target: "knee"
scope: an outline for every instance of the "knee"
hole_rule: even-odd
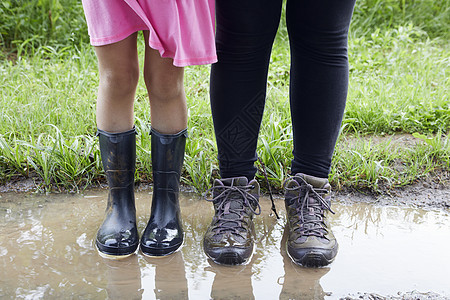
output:
[[[136,89],[138,83],[139,77],[139,66],[128,66],[128,67],[120,69],[109,68],[100,73],[100,85],[106,88],[111,91],[114,91],[119,94],[125,94],[134,93]]]
[[[290,44],[293,56],[298,56],[313,61],[326,64],[338,65],[345,64],[347,59],[348,26],[345,24],[332,24],[317,26],[319,25],[307,23],[308,24],[290,24],[288,28]]]
[[[150,101],[163,101],[165,102],[183,98],[184,96],[183,73],[183,68],[174,72],[169,70],[161,72],[159,72],[156,74],[148,72],[144,72],[144,78],[148,90]]]
[[[323,34],[321,38],[314,37],[314,35],[292,36],[290,40],[291,44],[291,55],[297,59],[305,59],[312,62],[332,66],[346,66],[348,61],[347,44],[347,36],[345,32],[340,34]]]

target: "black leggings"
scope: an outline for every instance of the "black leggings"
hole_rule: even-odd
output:
[[[290,86],[290,104],[293,129],[293,159],[291,167],[292,174],[302,173],[325,178],[330,173],[331,162],[345,107],[348,85],[347,36],[355,0],[287,0],[286,17],[289,36],[291,57]],[[218,61],[212,66],[210,91],[212,112],[218,148],[220,171],[222,178],[241,176],[253,178],[256,172],[254,164],[257,158],[256,150],[259,131],[264,110],[269,61],[273,43],[279,25],[282,8],[282,0],[216,0],[217,33],[216,38]]]

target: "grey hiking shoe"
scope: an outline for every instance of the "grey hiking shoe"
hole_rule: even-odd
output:
[[[253,252],[255,231],[253,221],[253,216],[260,214],[261,210],[259,203],[259,192],[260,188],[257,180],[248,181],[246,177],[234,177],[220,180],[216,179],[213,186],[207,193],[212,192],[213,199],[206,199],[214,203],[215,214],[203,240],[203,247],[207,256],[217,263],[231,265],[242,264],[248,261]]]
[[[319,178],[299,173],[287,180],[285,184],[285,204],[286,206],[288,237],[286,246],[287,252],[293,261],[298,264],[309,267],[318,267],[327,265],[333,261],[338,251],[338,244],[331,230],[326,217],[328,211],[332,212],[330,195],[331,193],[331,186],[326,178]]]

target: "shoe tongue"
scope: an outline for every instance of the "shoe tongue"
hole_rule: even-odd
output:
[[[224,209],[224,213],[223,218],[229,220],[233,220],[241,218],[239,217],[241,216],[237,213],[230,210],[241,209],[243,208],[243,203],[242,199],[236,200],[236,198],[225,203]]]
[[[248,179],[245,177],[236,177],[232,178],[228,178],[222,179],[220,180],[223,185],[226,186],[244,186],[248,185]]]
[[[238,194],[238,192],[234,192],[227,201],[224,205],[224,213],[223,218],[225,219],[232,220],[239,219],[240,215],[229,210],[233,210],[238,209],[243,209],[244,205],[244,200],[242,195]],[[235,177],[233,178],[227,178],[219,180],[221,185],[226,186],[248,186],[248,179],[245,177]]]
[[[328,179],[326,178],[320,178],[308,175],[302,174],[298,174],[298,176],[300,176],[304,178],[306,182],[310,184],[315,188],[322,188],[328,183]]]
[[[308,206],[304,209],[307,209],[307,214],[310,216],[314,216],[315,212],[314,208],[312,207],[318,207],[316,206],[322,207],[322,203],[319,202],[319,200],[315,199],[311,196],[310,196],[307,201],[308,201]]]
[[[219,187],[223,187],[240,186],[247,186],[248,184],[248,179],[245,177],[237,177],[233,178],[215,179],[214,186],[218,188],[213,192],[213,196],[216,197],[224,191],[225,190]]]
[[[294,176],[302,178],[315,189],[319,189],[326,188],[325,186],[329,183],[327,178],[320,178],[300,173],[299,173]],[[294,177],[294,180],[289,181],[286,187],[293,189],[304,186],[306,184],[302,180]],[[301,196],[299,197],[304,197],[305,190],[298,192],[301,194],[295,194],[286,196],[286,200],[288,205],[293,205],[296,201],[296,197]],[[316,205],[320,202],[314,198],[312,194],[310,194],[307,200],[309,205]]]

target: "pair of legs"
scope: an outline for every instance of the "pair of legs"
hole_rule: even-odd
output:
[[[345,107],[348,84],[347,36],[355,0],[287,0],[286,15],[291,57],[290,76],[290,103],[293,132],[293,159],[291,167],[292,177],[285,183],[285,199],[288,235],[287,252],[296,263],[308,266],[322,266],[332,262],[337,252],[338,246],[326,220],[327,211],[331,211],[330,193],[331,189],[328,179],[333,154]],[[217,27],[216,40],[218,63],[212,65],[211,78],[211,105],[218,149],[219,168],[223,180],[216,180],[212,189],[215,216],[204,238],[204,248],[207,255],[216,262],[227,264],[239,264],[248,260],[253,249],[254,227],[252,221],[253,215],[258,213],[259,184],[254,180],[257,142],[265,105],[267,78],[272,47],[279,24],[282,10],[282,0],[216,0]]]
[[[291,52],[290,97],[294,146],[292,166],[292,174],[303,173],[324,178],[328,177],[332,156],[339,131],[346,102],[348,79],[347,34],[355,0],[336,1],[330,0],[287,0],[286,16]],[[255,168],[257,139],[265,105],[267,77],[272,45],[279,25],[282,8],[282,0],[216,0],[217,22],[216,44],[218,55],[218,63],[213,64],[211,74],[211,105],[219,154],[220,172],[223,177],[245,176],[249,179],[253,178],[256,172]]]
[[[97,102],[97,125],[99,129],[114,133],[126,131],[132,129],[134,124],[134,100],[140,72],[139,67],[137,47],[137,32],[121,41],[110,45],[95,47],[98,62],[100,79]],[[187,124],[187,114],[186,101],[183,84],[184,68],[174,66],[171,59],[161,57],[158,51],[148,46],[148,33],[144,31],[145,45],[144,78],[150,99],[152,128],[163,134],[174,134],[186,128]]]
[[[144,32],[146,46],[145,50],[144,77],[149,96],[151,109],[151,145],[153,180],[153,194],[150,219],[140,239],[137,231],[134,186],[136,151],[136,142],[133,116],[134,100],[139,77],[139,67],[137,49],[137,32],[117,43],[95,48],[98,59],[100,79],[97,107],[97,119],[99,142],[103,166],[108,183],[109,193],[105,219],[97,232],[96,245],[101,256],[112,258],[126,257],[134,253],[139,246],[144,254],[151,256],[167,255],[177,250],[183,242],[183,234],[178,197],[180,179],[187,133],[187,112],[183,81],[184,68],[174,67],[172,59],[161,58],[159,52],[148,47],[148,33]]]

